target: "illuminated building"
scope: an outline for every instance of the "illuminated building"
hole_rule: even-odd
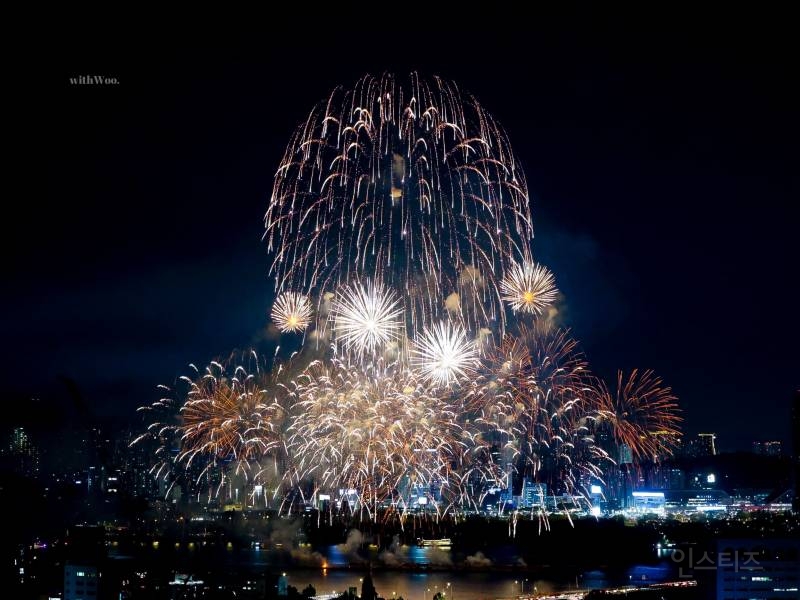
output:
[[[781,456],[782,452],[782,445],[780,441],[772,440],[774,441],[754,441],[752,445],[753,454],[769,456]]]
[[[277,587],[277,595],[280,597],[284,597],[288,595],[288,582],[287,578],[286,573],[282,573],[278,580]]]
[[[669,472],[669,483],[668,487],[673,490],[678,489],[683,489],[685,486],[685,474],[683,469],[673,466]]]
[[[10,470],[25,477],[36,478],[39,472],[39,451],[32,441],[29,435],[25,429],[21,427],[16,427],[11,433],[8,439],[6,446],[3,450],[3,461]]]
[[[713,456],[717,455],[717,446],[716,439],[717,437],[715,433],[700,433],[694,438],[688,441],[682,446],[680,454],[685,457],[694,458]]]
[[[797,390],[794,397],[792,411],[792,427],[794,478],[795,487],[794,490],[793,511],[800,513],[800,390]]]
[[[631,448],[625,444],[619,446],[618,464],[622,465],[625,464],[633,464],[633,458]]]
[[[64,568],[64,600],[85,600],[99,597],[99,592],[100,574],[96,566],[67,563]]]
[[[708,456],[714,456],[717,454],[716,445],[716,433],[701,433],[697,435],[700,442],[700,447],[703,455]]]
[[[702,490],[668,490],[665,494],[665,510],[669,513],[721,513],[727,511],[732,503],[732,499],[724,490],[710,489],[704,489]]]
[[[523,508],[529,508],[543,505],[545,498],[547,495],[547,485],[543,483],[535,483],[528,478],[524,478],[521,492],[520,507]]]
[[[766,600],[797,599],[800,595],[800,540],[780,539],[720,539],[717,543],[717,600],[737,600],[741,598],[752,600]]]
[[[634,491],[632,494],[633,500],[633,504],[632,508],[634,512],[641,514],[650,514],[648,513],[664,514],[665,508],[665,494],[661,491]]]

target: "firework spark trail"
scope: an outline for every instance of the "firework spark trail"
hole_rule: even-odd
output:
[[[554,302],[558,293],[552,273],[545,267],[531,263],[513,264],[508,271],[500,286],[503,298],[511,306],[514,311],[541,314],[542,310]]]
[[[313,317],[313,310],[310,302],[307,296],[293,292],[285,292],[278,297],[273,306],[271,317],[280,331],[285,332],[297,332],[305,330],[310,324]]]
[[[378,350],[399,339],[402,326],[402,311],[399,300],[396,295],[382,286],[368,281],[366,284],[356,283],[343,287],[334,298],[330,317],[333,324],[333,331],[337,340],[346,352],[352,352],[359,356],[374,356]]]
[[[270,415],[277,407],[265,404],[266,391],[260,388],[261,382],[256,374],[251,374],[239,365],[230,376],[221,364],[215,362],[207,367],[206,373],[191,383],[187,401],[181,408],[182,422],[177,429],[181,437],[183,449],[178,458],[178,462],[186,461],[188,467],[196,455],[206,455],[221,460],[232,460],[236,465],[236,471],[249,470],[249,461],[277,448],[278,442]]]
[[[158,445],[155,453],[158,458],[154,473],[157,479],[163,477],[174,484],[180,471],[193,474],[196,484],[213,470],[219,472],[220,477],[215,494],[220,490],[230,472],[248,479],[262,471],[260,460],[267,456],[276,454],[282,445],[279,426],[285,415],[284,409],[275,397],[271,398],[264,384],[271,380],[261,372],[255,351],[241,356],[233,355],[225,362],[212,361],[202,373],[192,364],[194,377],[182,376],[178,379],[187,389],[182,395],[165,386],[158,386],[176,397],[167,397],[139,410],[153,415],[154,419],[145,433],[134,440],[131,446],[149,441]]]
[[[351,489],[357,491],[359,503],[374,518],[379,505],[390,505],[401,511],[408,507],[412,489],[427,497],[434,488],[441,488],[444,513],[457,502],[467,504],[466,481],[471,477],[482,477],[493,469],[482,460],[474,460],[486,449],[458,419],[461,412],[451,396],[437,394],[410,370],[384,366],[379,362],[364,368],[335,360],[313,364],[296,382],[296,404],[287,433],[289,451],[296,459],[294,479],[315,479],[320,489]]]
[[[602,380],[597,382],[596,391],[599,407],[599,415],[602,420],[610,424],[615,441],[630,448],[632,456],[637,463],[643,461],[671,455],[676,441],[680,435],[680,424],[682,420],[676,400],[670,388],[663,385],[661,378],[657,377],[652,370],[639,371],[634,369],[626,380],[622,371],[618,371],[616,389],[613,394]]]
[[[602,465],[608,458],[604,450],[594,444],[592,433],[597,409],[590,386],[586,362],[567,332],[541,320],[531,327],[523,327],[517,335],[507,335],[499,347],[488,354],[485,363],[486,371],[475,394],[470,399],[469,406],[477,421],[487,428],[502,447],[509,463],[514,464],[518,473],[537,484],[544,482],[553,493],[560,492],[586,497],[581,480],[587,478],[602,482]]]
[[[326,102],[317,106],[293,136],[275,176],[274,189],[265,217],[265,240],[274,257],[270,271],[278,292],[289,290],[306,293],[333,290],[355,275],[382,282],[392,289],[422,291],[402,297],[413,328],[436,317],[442,299],[454,291],[464,298],[475,298],[467,327],[473,331],[494,318],[506,323],[497,283],[511,261],[527,261],[533,232],[527,188],[504,131],[473,97],[461,93],[455,84],[438,78],[428,82],[412,73],[408,85],[402,85],[390,74],[378,78],[365,76],[350,90],[336,88]],[[467,270],[478,271],[481,281],[460,276]]]
[[[465,331],[458,325],[454,325],[448,321],[442,321],[429,328],[425,328],[416,339],[412,355],[412,363],[416,369],[420,373],[432,384],[447,388],[474,373],[477,364],[475,343],[467,338]]]
[[[512,472],[548,491],[533,510],[544,527],[558,493],[588,506],[587,485],[603,482],[603,468],[614,463],[594,438],[611,428],[615,442],[628,445],[639,462],[667,452],[680,427],[675,398],[650,371],[619,377],[615,394],[589,374],[586,361],[569,333],[539,317],[558,295],[552,273],[531,259],[532,224],[526,183],[504,132],[474,99],[443,79],[424,80],[414,75],[402,86],[393,76],[364,77],[351,89],[337,88],[296,131],[278,168],[265,218],[264,238],[273,257],[269,272],[278,296],[270,315],[282,333],[303,332],[302,366],[277,364],[270,373],[239,364],[232,357],[180,381],[186,391],[139,409],[151,418],[149,428],[132,443],[154,444],[154,475],[173,486],[183,476],[197,487],[237,475],[253,487],[266,481],[290,505],[298,499],[306,504],[324,492],[376,519],[380,511],[403,518],[411,511],[440,516],[482,506],[488,495],[509,486]]]
[[[150,472],[157,482],[169,482],[168,493],[174,483],[173,460],[170,450],[176,443],[176,421],[175,417],[178,411],[175,399],[168,395],[152,403],[138,408],[137,412],[141,413],[143,417],[150,420],[144,432],[132,440],[129,446],[148,445],[152,448],[153,456],[152,466]],[[162,385],[157,385],[158,389],[169,394],[173,393],[169,387]]]

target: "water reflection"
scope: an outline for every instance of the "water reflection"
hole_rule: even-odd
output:
[[[413,573],[379,571],[372,574],[373,581],[378,594],[386,598],[390,598],[402,596],[404,600],[431,600],[437,593],[441,593],[449,600],[477,600],[515,597],[521,593],[542,593],[566,588],[547,580],[530,578],[522,579],[512,574],[455,572]],[[359,594],[364,572],[330,571],[325,575],[320,571],[293,571],[288,573],[289,584],[301,589],[310,583],[319,593],[344,592],[350,587],[356,587]]]
[[[541,594],[572,589],[596,589],[634,584],[649,584],[676,579],[675,564],[667,559],[655,565],[633,565],[626,568],[577,571],[551,569],[536,576],[536,571],[508,571],[508,565],[519,565],[519,559],[513,546],[493,548],[483,566],[501,565],[501,570],[464,571],[455,566],[450,552],[428,547],[398,546],[382,552],[356,553],[345,545],[325,547],[321,552],[331,569],[297,569],[290,571],[291,584],[301,589],[310,583],[319,593],[342,592],[355,586],[360,594],[361,580],[367,570],[367,563],[412,567],[414,571],[374,570],[373,576],[374,583],[380,595],[386,598],[402,596],[406,600],[431,600],[437,592],[442,592],[447,600],[475,600],[505,598],[514,598],[521,594]],[[456,564],[466,563],[461,556]]]
[[[242,572],[287,571],[290,584],[301,590],[311,583],[318,593],[343,592],[355,586],[360,594],[361,579],[366,574],[369,564],[394,567],[394,571],[375,567],[373,578],[378,593],[385,598],[402,596],[404,600],[432,600],[436,592],[442,592],[446,600],[474,600],[514,598],[521,594],[540,594],[579,588],[594,589],[636,584],[648,584],[677,579],[676,562],[664,557],[656,564],[586,570],[524,567],[514,546],[493,547],[486,555],[478,553],[468,556],[433,547],[421,547],[414,545],[395,545],[379,552],[376,547],[339,545],[325,547],[315,551],[310,548],[290,552],[256,547],[241,549],[225,543],[220,545],[170,544],[146,544],[133,553],[136,560],[145,563],[156,563],[187,571],[217,570],[222,566]],[[465,570],[458,566],[465,564],[484,569]],[[306,568],[296,567],[300,558],[305,561]]]

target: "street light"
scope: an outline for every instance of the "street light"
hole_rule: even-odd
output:
[[[450,596],[450,600],[454,600],[454,594],[452,590],[451,585],[448,581],[446,584],[446,586],[448,590],[451,594]]]

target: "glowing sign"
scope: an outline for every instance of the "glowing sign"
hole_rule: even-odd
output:
[[[633,497],[648,498],[657,498],[664,499],[664,492],[650,492],[636,491],[632,493]]]

